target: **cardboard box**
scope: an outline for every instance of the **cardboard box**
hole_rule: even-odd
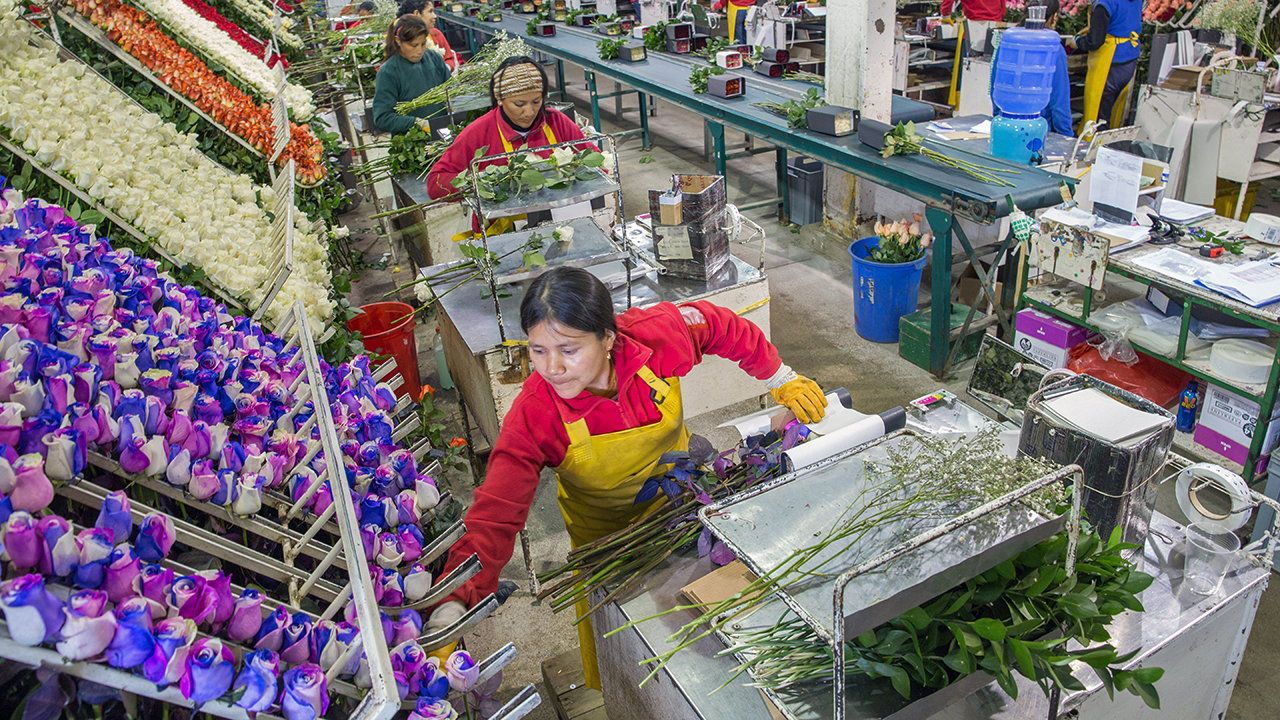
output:
[[[665,31],[668,40],[692,40],[694,33],[694,27],[692,23],[675,23],[666,26]]]
[[[762,59],[767,62],[785,64],[791,61],[791,55],[789,51],[785,49],[773,48],[763,48],[762,53]]]
[[[653,219],[660,219],[653,226],[655,256],[672,276],[705,280],[713,277],[730,262],[730,251],[728,233],[722,225],[726,201],[725,182],[723,176],[707,175],[676,175],[681,195],[681,225],[663,225],[660,220],[663,216],[662,198],[667,192],[656,190],[649,190],[650,213]]]
[[[761,61],[755,65],[754,69],[756,73],[773,78],[781,78],[787,70],[787,65],[784,63],[778,63],[766,61]]]
[[[555,36],[556,32],[556,24],[547,22],[549,23],[540,23],[535,26],[535,34],[539,36],[544,36],[546,37]]]
[[[1265,456],[1273,450],[1280,439],[1280,408],[1276,408],[1269,422],[1259,422],[1260,408],[1258,403],[1210,383],[1199,412],[1198,423],[1193,433],[1193,440],[1200,445],[1211,450],[1236,463],[1242,465],[1246,462],[1251,442],[1256,433],[1263,432],[1267,435],[1259,455]]]
[[[687,54],[691,52],[692,48],[690,39],[667,39],[667,51],[676,54]]]
[[[743,56],[735,50],[722,50],[717,53],[716,58],[716,64],[721,67],[727,69],[737,69],[743,67]]]
[[[1048,368],[1053,369],[1066,367],[1071,349],[1086,341],[1090,332],[1086,329],[1029,308],[1017,313],[1015,324],[1015,337],[1014,346],[1020,352]]]
[[[627,41],[620,50],[619,55],[619,59],[628,62],[640,62],[646,60],[647,56],[647,52],[646,48],[642,42],[637,42]]]
[[[809,130],[837,137],[851,134],[857,129],[857,117],[852,109],[835,106],[827,105],[816,108],[812,108],[807,111],[806,123]]]
[[[726,98],[732,98],[742,96],[745,92],[745,78],[737,75],[720,75],[708,78],[708,93],[715,96]]]

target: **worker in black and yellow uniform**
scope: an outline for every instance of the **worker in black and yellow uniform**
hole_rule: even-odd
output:
[[[1083,32],[1068,41],[1068,45],[1089,53],[1085,88],[1082,127],[1085,123],[1100,119],[1107,122],[1107,127],[1115,127],[1121,124],[1125,106],[1135,74],[1140,51],[1140,32],[1142,20],[1142,0],[1093,0],[1088,24]]]

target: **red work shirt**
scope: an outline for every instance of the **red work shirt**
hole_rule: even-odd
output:
[[[443,50],[443,60],[450,71],[455,70],[463,63],[458,55],[451,47],[442,31],[436,27],[432,27],[429,34],[430,38],[434,44]]]
[[[1003,21],[1005,17],[1005,0],[961,0],[961,10],[966,19],[978,21]],[[942,0],[940,14],[945,17],[952,14],[955,0]]]
[[[549,125],[557,141],[564,142],[584,138],[582,131],[569,117],[554,109],[545,109],[540,120],[536,122],[524,138],[502,118],[501,110],[495,107],[471,123],[459,133],[456,139],[430,170],[426,180],[426,190],[431,199],[440,199],[455,192],[452,182],[457,175],[467,170],[478,149],[485,148],[485,156],[504,152],[502,138],[506,137],[514,149],[525,147],[534,148],[547,145],[543,124]],[[481,164],[482,168],[490,164],[505,164],[505,159]]]
[[[657,423],[662,417],[650,394],[650,387],[635,373],[645,364],[660,378],[685,376],[707,353],[733,360],[752,377],[768,380],[782,365],[776,349],[753,322],[739,317],[734,311],[702,300],[679,306],[665,302],[649,308],[628,310],[617,317],[618,334],[614,355],[618,392],[616,400],[585,393],[566,401],[536,372],[529,377],[504,420],[488,464],[487,474],[465,516],[466,533],[452,548],[444,571],[446,575],[475,552],[483,569],[449,598],[463,601],[469,608],[496,590],[500,572],[512,556],[516,536],[525,524],[542,468],[559,466],[570,442],[564,424],[584,419],[592,436],[626,430]]]

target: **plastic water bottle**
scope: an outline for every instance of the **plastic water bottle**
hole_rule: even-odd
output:
[[[1178,432],[1189,433],[1195,428],[1196,412],[1198,401],[1198,386],[1196,381],[1191,381],[1180,395],[1178,409],[1176,415],[1176,428]]]
[[[1039,115],[1048,104],[1051,95],[1058,55],[1061,51],[1061,39],[1055,31],[1012,28],[1003,33],[996,64],[992,71],[992,100],[1002,114]]]
[[[1038,114],[1032,115],[1001,114],[991,120],[991,152],[993,156],[1021,164],[1030,164],[1037,161],[1041,155],[1048,129],[1048,122]]]
[[[449,390],[454,388],[454,384],[447,364],[440,329],[437,325],[433,346],[433,352],[439,377],[440,389]]]

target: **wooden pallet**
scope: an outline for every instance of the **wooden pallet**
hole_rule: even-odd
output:
[[[552,706],[560,720],[609,720],[604,708],[603,696],[600,691],[585,686],[580,653],[575,649],[545,661],[542,665],[543,678]]]

